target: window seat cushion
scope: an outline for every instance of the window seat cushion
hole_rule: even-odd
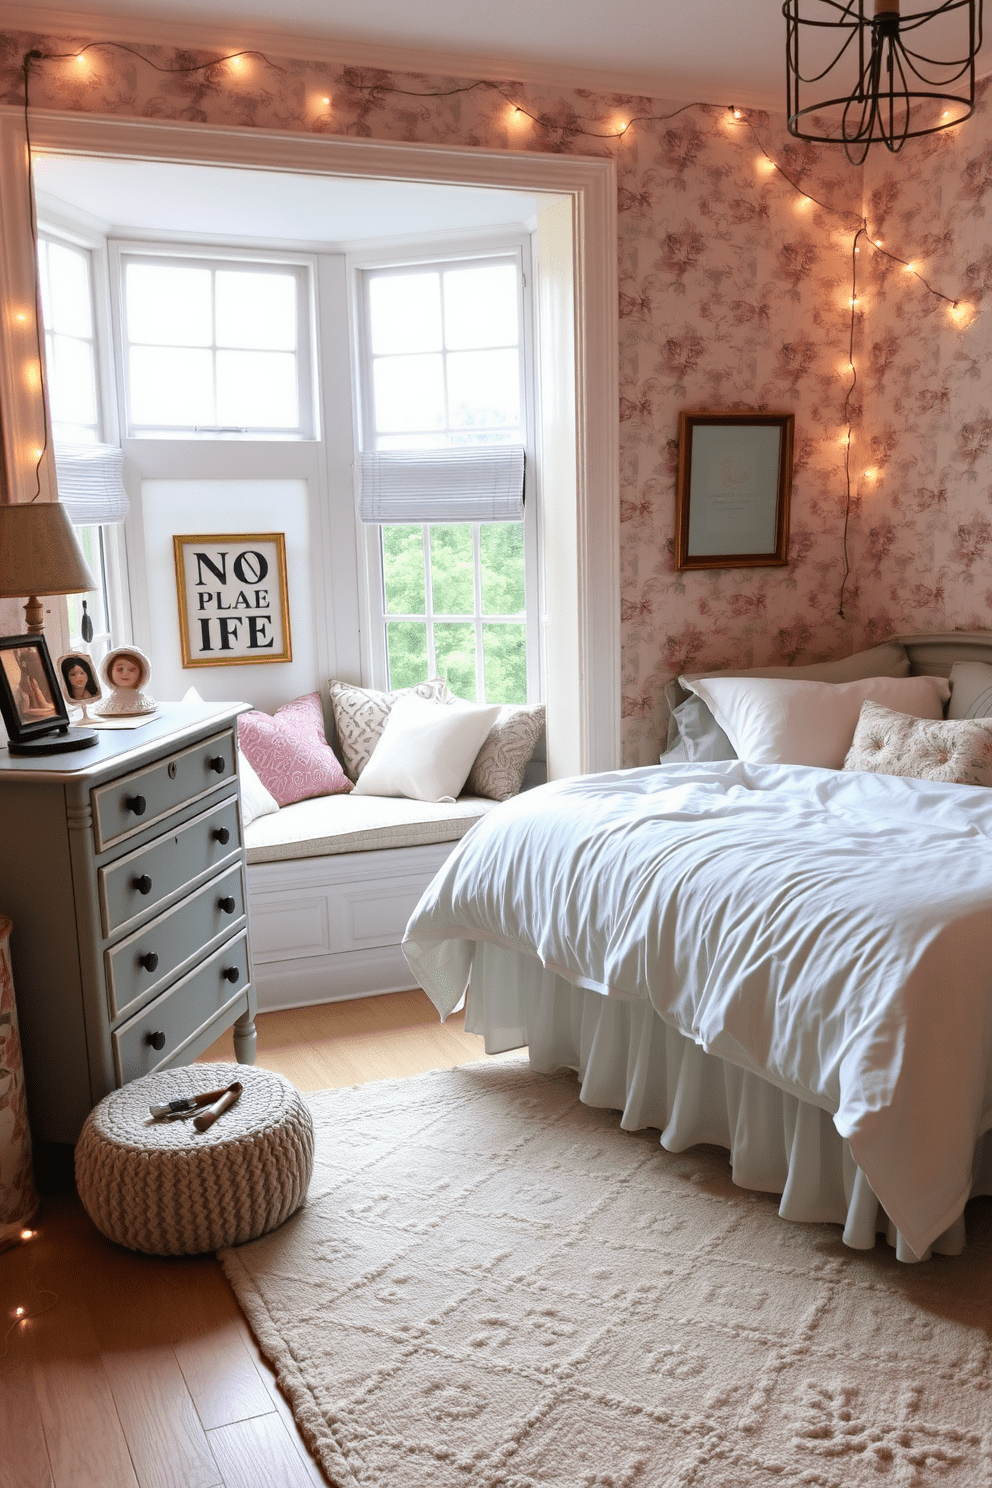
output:
[[[319,797],[284,806],[278,812],[254,819],[244,831],[248,864],[355,852],[424,845],[460,839],[474,822],[499,804],[494,800],[462,795],[451,805],[400,798],[350,794]]]

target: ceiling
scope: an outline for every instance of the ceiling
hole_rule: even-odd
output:
[[[779,109],[784,105],[785,28],[781,0],[616,0],[604,10],[602,0],[501,0],[498,5],[462,0],[434,0],[428,5],[412,5],[405,0],[271,0],[100,0],[100,4],[77,9],[115,18],[114,35],[190,44],[200,35],[218,45],[234,47],[260,35],[285,55],[337,55],[342,62],[362,62],[373,47],[380,65],[418,67],[445,52],[452,74],[498,76],[521,82],[544,78],[623,90],[668,94],[719,102],[765,102]],[[76,8],[37,1],[22,3],[4,5],[5,26],[42,28]]]
[[[110,236],[153,234],[208,241],[241,241],[336,251],[358,244],[383,243],[504,226],[524,227],[537,211],[537,197],[503,190],[323,176],[146,161],[35,154],[34,168],[40,220],[66,214]]]

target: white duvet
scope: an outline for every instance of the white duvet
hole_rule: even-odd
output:
[[[656,767],[573,779],[526,792],[485,817],[464,838],[421,899],[403,945],[411,969],[445,1017],[466,991],[475,941],[487,940],[531,953],[564,978],[608,995],[647,999],[662,1018],[706,1049],[829,1111],[888,1214],[918,1255],[959,1216],[970,1191],[975,1142],[992,1124],[992,791],[885,776],[734,762]]]

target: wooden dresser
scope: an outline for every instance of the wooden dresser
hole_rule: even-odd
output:
[[[245,1064],[255,1061],[255,1005],[248,942],[244,854],[238,794],[235,721],[242,704],[161,704],[157,716],[136,729],[100,731],[96,746],[77,753],[26,758],[0,750],[0,907],[14,922],[11,944],[32,1134],[36,1143],[73,1143],[91,1106],[112,1089],[151,1070],[190,1063],[233,1023],[237,1058]]]

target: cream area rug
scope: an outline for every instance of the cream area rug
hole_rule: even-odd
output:
[[[892,1488],[918,1484],[970,1488],[992,1484],[992,1201],[972,1202],[967,1253],[911,1267],[898,1263],[882,1239],[869,1254],[845,1249],[837,1226],[795,1225],[776,1216],[776,1199],[734,1188],[724,1154],[708,1147],[673,1156],[660,1147],[657,1132],[624,1133],[616,1113],[583,1107],[574,1074],[539,1075],[517,1060],[475,1064],[422,1077],[312,1095],[318,1153],[308,1203],[276,1233],[221,1255],[225,1271],[317,1457],[335,1488],[766,1488]]]

